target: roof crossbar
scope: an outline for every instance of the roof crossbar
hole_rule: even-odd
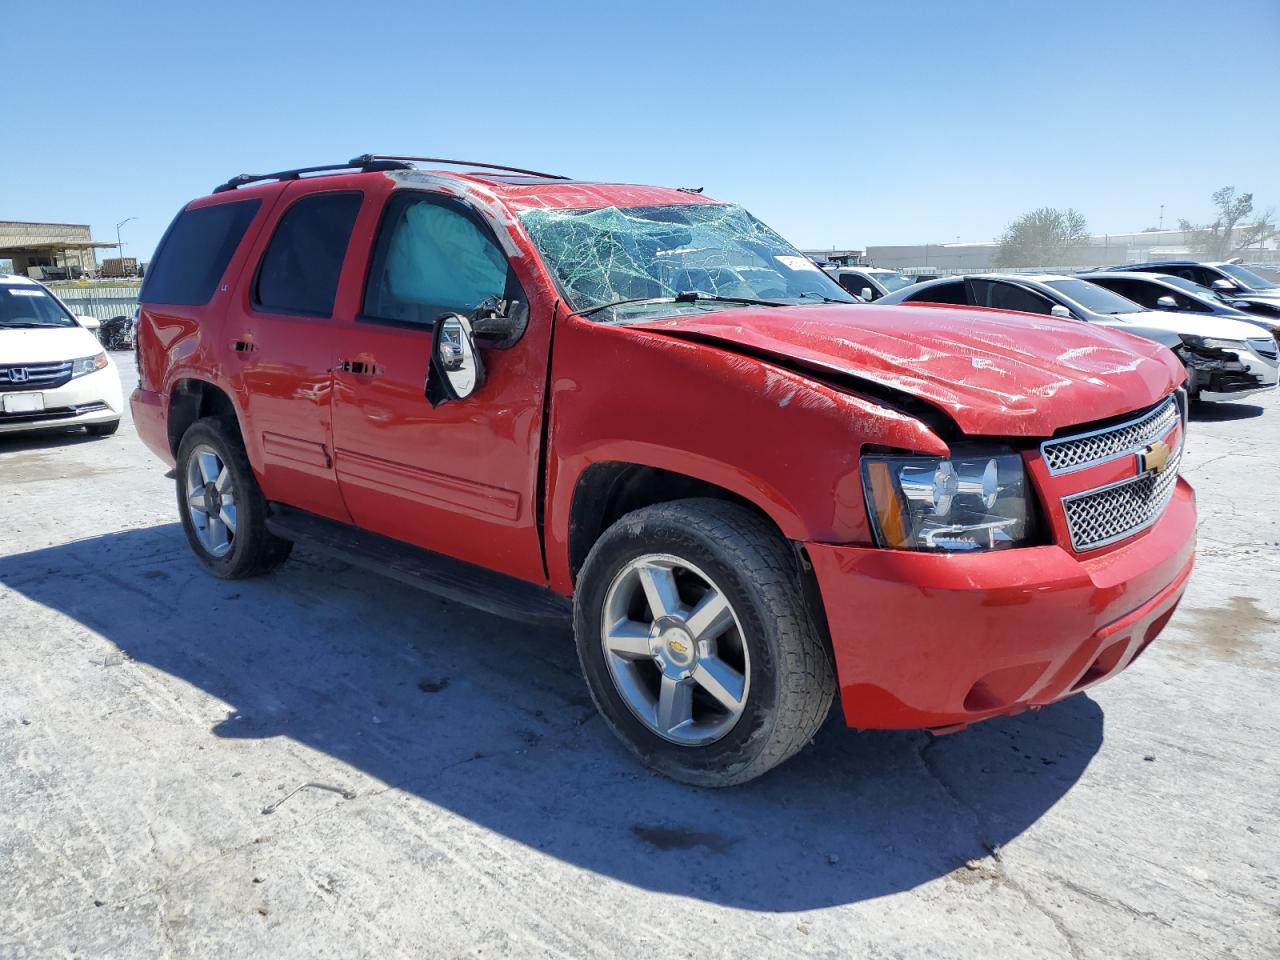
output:
[[[556,180],[569,180],[569,177],[503,165],[441,158],[363,154],[345,163],[304,167],[262,174],[240,174],[215,187],[213,193],[227,192],[252,183],[267,181],[281,181],[301,179],[303,175],[351,170],[370,172],[416,169],[415,162],[419,162],[486,169]]]

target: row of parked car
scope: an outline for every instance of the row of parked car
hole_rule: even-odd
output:
[[[1170,346],[1187,368],[1190,396],[1205,401],[1232,400],[1276,387],[1280,365],[1280,285],[1236,262],[1208,262],[1169,260],[1107,267],[1074,275],[998,273],[938,277],[921,282],[895,271],[877,267],[825,265],[825,269],[848,291],[863,300],[883,304],[928,304],[991,308],[1070,318],[1112,327]]]

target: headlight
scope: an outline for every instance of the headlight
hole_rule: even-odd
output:
[[[1247,347],[1243,342],[1223,339],[1211,338],[1188,334],[1179,334],[1182,341],[1189,346],[1197,348],[1208,349],[1243,350]]]
[[[73,360],[71,377],[74,378],[92,373],[105,368],[108,362],[105,351],[92,356]]]
[[[962,551],[1001,549],[1019,545],[1031,536],[1027,489],[1021,456],[1007,448],[956,445],[950,458],[915,455],[864,455],[862,459],[863,482],[873,529],[880,546],[898,549]]]

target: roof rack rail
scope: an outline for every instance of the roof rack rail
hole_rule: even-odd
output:
[[[433,157],[409,156],[378,154],[366,154],[352,160],[352,164],[356,165],[386,161],[395,162],[410,162],[442,164],[453,166],[461,166],[500,171],[535,177],[558,180],[572,180],[568,176],[497,164]]]
[[[263,174],[240,174],[215,187],[213,193],[226,192],[251,183],[273,180],[279,181],[300,179],[305,174],[332,172],[355,169],[364,172],[413,169],[413,164],[390,158],[374,158],[368,154],[345,163],[304,167]]]

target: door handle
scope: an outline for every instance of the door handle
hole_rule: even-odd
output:
[[[375,363],[371,360],[339,360],[333,369],[334,372],[339,372],[350,373],[355,375],[374,376],[378,373]]]
[[[230,345],[233,351],[237,353],[246,353],[256,351],[258,347],[248,338],[232,340]]]

